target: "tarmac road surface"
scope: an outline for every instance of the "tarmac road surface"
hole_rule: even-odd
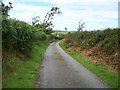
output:
[[[61,48],[58,43],[59,42],[53,42],[55,43],[51,43],[47,49],[43,59],[42,66],[41,64],[40,76],[37,83],[37,88],[110,88],[110,86],[109,86],[96,76],[88,70],[82,65],[69,55],[61,49]]]

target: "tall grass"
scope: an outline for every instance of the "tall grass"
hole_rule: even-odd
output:
[[[8,59],[12,60],[11,61],[9,65],[10,65],[12,66],[8,68],[14,69],[13,70],[12,73],[8,74],[7,77],[3,78],[3,88],[35,88],[37,81],[39,73],[40,67],[42,60],[43,57],[46,49],[48,47],[48,43],[44,43],[40,45],[41,46],[35,45],[33,46],[31,55],[32,55],[29,59],[25,60],[21,60],[17,57],[15,55],[13,59],[13,57]]]

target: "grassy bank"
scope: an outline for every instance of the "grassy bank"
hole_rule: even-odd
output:
[[[79,62],[83,65],[89,70],[95,74],[97,75],[95,76],[97,76],[107,83],[108,84],[114,88],[117,88],[118,86],[118,73],[114,71],[111,71],[109,67],[102,65],[97,65],[91,62],[89,57],[88,57],[82,53],[78,53],[74,51],[70,50],[72,51],[67,52]],[[65,43],[62,41],[61,40],[60,45],[66,52],[67,50],[69,49],[65,47]]]
[[[14,56],[10,58],[11,60],[11,62],[9,62],[10,67],[14,69],[15,70],[11,72],[7,77],[3,78],[3,88],[35,88],[35,86],[37,79],[40,68],[41,62],[46,49],[48,46],[48,44],[46,43],[42,44],[40,46],[36,45],[34,45],[34,47],[32,49],[31,57],[27,60],[20,60],[20,58],[19,58],[15,56]]]

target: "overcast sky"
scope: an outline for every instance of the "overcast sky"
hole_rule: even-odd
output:
[[[13,4],[13,8],[9,13],[9,14],[11,18],[15,18],[26,22],[31,23],[31,18],[34,16],[39,15],[41,19],[42,22],[45,15],[51,8],[51,7],[56,6],[60,8],[62,12],[62,14],[60,15],[55,15],[54,19],[53,20],[54,27],[52,28],[55,30],[64,30],[65,27],[69,29],[67,30],[77,30],[78,26],[78,22],[81,21],[85,22],[85,30],[89,30],[104,29],[109,27],[114,28],[118,27],[118,1],[120,0],[6,0],[2,1],[6,4],[9,2],[12,2]]]

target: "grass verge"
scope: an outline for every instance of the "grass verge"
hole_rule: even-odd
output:
[[[47,47],[48,47],[48,44],[46,43],[43,44],[39,46],[37,45],[35,45],[32,50],[31,58],[28,58],[30,59],[24,61],[20,60],[19,60],[15,57],[10,59],[12,59],[12,60],[10,64],[11,65],[15,65],[14,68],[18,68],[9,75],[8,74],[7,79],[6,77],[3,81],[3,88],[35,88],[36,83],[38,75],[39,72],[42,59]],[[18,65],[20,66],[17,66]]]
[[[88,57],[82,53],[78,53],[74,51],[71,50],[70,52],[67,52],[73,57],[84,66],[89,70],[95,74],[109,85],[114,88],[118,88],[118,73],[115,71],[111,71],[109,67],[102,65],[97,65],[91,62],[89,57]],[[65,47],[65,44],[62,40],[59,44],[63,49],[63,50],[67,51],[68,48]]]

